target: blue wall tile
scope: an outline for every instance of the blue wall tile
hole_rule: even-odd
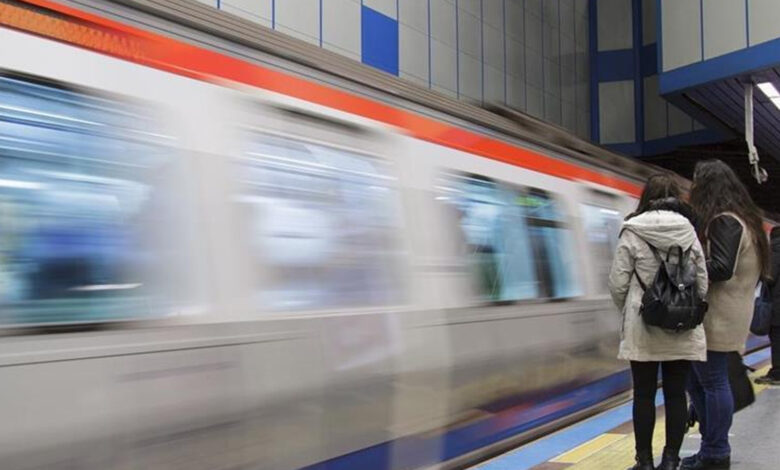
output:
[[[399,75],[399,32],[398,21],[362,5],[362,23],[361,32],[362,62],[394,75]]]

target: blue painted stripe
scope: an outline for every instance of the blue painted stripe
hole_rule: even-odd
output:
[[[398,21],[364,5],[361,9],[361,48],[362,62],[394,75],[399,75],[399,28]]]
[[[660,74],[660,90],[663,95],[678,92],[690,88],[774,66],[780,62],[780,38],[776,39],[710,59],[668,71]]]
[[[477,467],[478,470],[526,470],[546,462],[615,428],[631,421],[633,401],[629,402],[561,431],[527,445]],[[767,348],[745,357],[745,363],[750,366],[754,366],[769,359],[771,354]],[[656,406],[661,406],[664,402],[662,393],[656,393]]]
[[[656,43],[642,46],[641,59],[641,75],[644,77],[648,77],[658,73],[658,47]]]
[[[599,52],[596,53],[596,78],[598,82],[604,82],[633,80],[635,72],[635,51],[631,49],[624,49],[622,50],[614,50]]]

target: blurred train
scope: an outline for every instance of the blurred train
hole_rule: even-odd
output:
[[[621,320],[608,297],[606,279],[622,215],[634,207],[643,180],[652,169],[585,143],[527,117],[503,116],[405,86],[403,82],[189,2],[0,1],[0,422],[0,469],[398,469],[459,467],[576,418],[630,388],[624,364],[614,359]],[[305,54],[326,62],[318,67]],[[255,34],[238,41],[239,31]]]

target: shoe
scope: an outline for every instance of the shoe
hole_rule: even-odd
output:
[[[695,455],[682,459],[681,465],[678,470],[726,470],[730,469],[730,457],[718,458],[713,458],[703,457],[696,454]]]
[[[628,470],[655,470],[653,463],[653,459],[651,454],[646,454],[638,454],[635,458],[636,462],[637,462],[634,466],[629,468]]]
[[[680,461],[678,453],[671,452],[664,449],[662,460],[659,466],[655,467],[655,470],[678,470],[678,466],[680,465]]]
[[[757,384],[775,385],[776,386],[780,385],[780,379],[775,378],[768,375],[764,375],[766,376],[759,377],[753,380]]]

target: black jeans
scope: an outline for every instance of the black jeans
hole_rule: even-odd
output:
[[[769,336],[771,344],[772,367],[767,375],[776,380],[780,380],[780,326],[771,325],[771,327]]]
[[[634,387],[633,420],[637,455],[652,455],[652,439],[656,419],[655,408],[655,398],[657,390],[658,370],[661,366],[666,415],[666,452],[677,455],[683,442],[688,414],[687,410],[686,383],[690,368],[690,361],[677,361],[647,362],[631,361],[631,368]]]

